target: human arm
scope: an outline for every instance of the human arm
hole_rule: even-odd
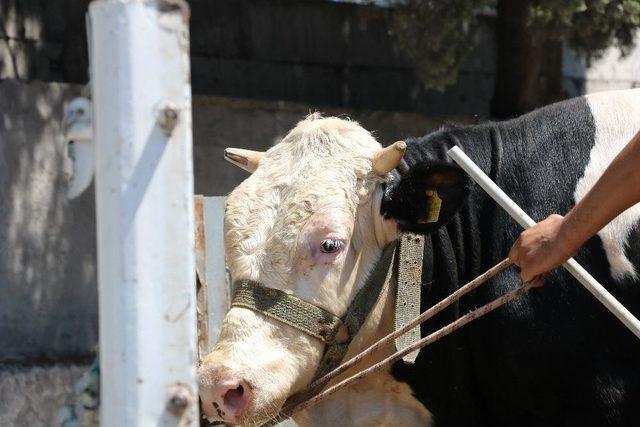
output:
[[[623,211],[640,201],[640,133],[639,131],[614,159],[594,186],[577,205],[564,216],[554,214],[522,233],[513,246],[509,254],[511,261],[520,266],[522,280],[527,281],[562,264],[574,255],[585,242]]]

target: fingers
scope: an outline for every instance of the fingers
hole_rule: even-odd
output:
[[[532,281],[534,281],[534,287],[540,287],[544,285],[544,275],[539,273],[531,268],[527,267],[525,263],[520,262],[522,259],[520,248],[517,241],[513,248],[511,250],[508,257],[511,261],[521,269],[520,273],[521,281],[525,283]]]
[[[513,245],[508,256],[513,263],[519,266],[521,270],[520,274],[523,282],[527,282],[532,280],[541,274],[545,273],[563,263],[570,256],[565,249],[565,244],[563,239],[558,237],[561,225],[564,217],[554,214],[548,217],[527,230],[523,231]]]
[[[521,268],[521,272],[520,274],[522,282],[525,283],[533,279],[535,276],[529,272],[527,268],[522,268],[521,258],[522,258],[521,252],[522,248],[522,233],[513,245],[508,255],[511,262]]]
[[[536,276],[531,279],[527,281],[523,280],[522,282],[523,284],[527,284],[532,283],[533,287],[536,288],[542,287],[545,284],[544,275],[539,275],[541,276]]]
[[[512,247],[508,255],[511,262],[521,268],[521,272],[520,274],[522,282],[525,283],[533,279],[534,279],[535,275],[530,272],[528,268],[524,267],[523,269],[522,256],[522,233]]]
[[[520,236],[513,245],[509,252],[508,257],[512,263],[516,264],[516,265],[520,266],[520,262],[521,240],[521,236]]]
[[[527,269],[521,269],[520,275],[521,277],[522,282],[526,283],[527,282],[534,280],[536,278],[535,274],[533,274]]]

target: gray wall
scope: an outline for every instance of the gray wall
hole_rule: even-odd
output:
[[[33,83],[25,84],[9,80],[0,82],[0,362],[15,361],[25,362],[46,359],[64,360],[86,355],[97,340],[94,204],[91,191],[71,203],[64,199],[65,177],[69,167],[63,161],[63,144],[59,125],[63,112],[63,102],[79,94],[79,88],[60,84]]]
[[[285,102],[254,101],[217,97],[195,96],[193,102],[195,182],[195,193],[206,195],[225,195],[243,179],[248,176],[247,172],[230,164],[223,159],[223,150],[227,146],[259,150],[264,150],[278,141],[300,120],[310,112],[319,111],[327,115],[345,115],[360,122],[366,129],[373,132],[378,140],[385,145],[407,136],[419,136],[444,124],[445,118],[436,118],[414,113],[387,112],[383,111],[373,112],[331,108],[324,108]],[[448,121],[469,121],[463,117],[447,117]]]
[[[64,194],[69,167],[64,154],[60,126],[64,104],[79,94],[81,86],[41,82],[23,83],[8,79],[0,84],[0,364],[25,364],[45,362],[82,362],[91,359],[97,340],[97,308],[94,193],[92,187],[77,199],[68,202]],[[313,106],[279,102],[261,102],[203,96],[195,96],[193,101],[195,182],[196,193],[207,195],[225,195],[246,176],[246,172],[225,162],[222,156],[223,147],[233,146],[263,150],[275,142],[310,111],[320,109]],[[345,114],[362,122],[367,129],[375,131],[380,141],[388,143],[408,135],[421,135],[441,124],[441,120],[410,113],[353,111],[346,109],[324,110],[330,114]]]

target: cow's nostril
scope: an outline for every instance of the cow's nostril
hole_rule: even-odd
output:
[[[243,385],[239,384],[237,388],[228,390],[224,396],[224,406],[234,411],[242,409],[245,403],[244,395],[245,393]]]
[[[252,388],[250,384],[244,380],[239,378],[234,378],[227,374],[227,378],[220,379],[212,375],[203,375],[201,373],[199,390],[204,414],[211,418],[220,419],[228,423],[235,424],[239,422],[248,410],[252,400]],[[211,371],[215,374],[222,376],[217,371]]]

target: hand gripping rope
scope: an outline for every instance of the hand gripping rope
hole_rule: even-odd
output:
[[[535,221],[530,217],[505,193],[458,147],[456,145],[448,151],[448,155],[463,169],[517,222],[525,229],[535,226]],[[633,333],[640,339],[640,321],[618,301],[592,276],[572,258],[562,265],[572,275],[597,299]]]

